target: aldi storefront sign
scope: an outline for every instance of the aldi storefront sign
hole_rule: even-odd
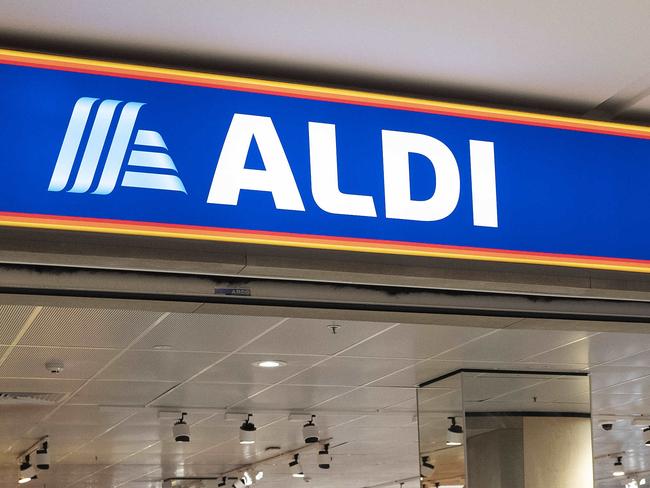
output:
[[[650,271],[650,192],[650,128],[497,110],[375,94],[0,50],[0,160],[1,164],[0,225],[7,225],[416,255],[641,271]]]

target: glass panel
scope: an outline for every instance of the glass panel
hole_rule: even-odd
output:
[[[470,486],[474,488],[532,488],[593,486],[593,466],[591,442],[590,389],[588,376],[551,373],[513,373],[493,371],[461,372],[438,381],[434,381],[418,391],[419,428],[422,483],[427,488],[457,486]]]
[[[421,472],[422,486],[426,488],[441,487],[463,487],[465,483],[465,464],[464,435],[461,430],[463,423],[463,411],[460,375],[454,375],[418,390],[418,414],[419,424]],[[459,430],[453,435],[448,432],[452,424],[452,418],[457,427],[453,430]]]

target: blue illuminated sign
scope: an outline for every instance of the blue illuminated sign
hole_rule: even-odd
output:
[[[0,195],[0,225],[108,232],[374,252],[644,271],[650,271],[650,240],[647,183],[650,179],[650,128],[497,110],[365,93],[5,51],[0,51],[0,152],[3,186]]]

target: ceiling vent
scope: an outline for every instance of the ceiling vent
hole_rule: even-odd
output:
[[[30,392],[0,392],[0,405],[52,405],[57,403],[66,395],[62,393],[52,393]]]

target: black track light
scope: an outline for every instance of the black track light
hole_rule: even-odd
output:
[[[447,434],[447,439],[446,446],[458,446],[462,445],[463,441],[463,431],[462,426],[456,424],[456,417],[447,417],[451,421],[451,425],[448,429]]]
[[[181,416],[177,422],[173,426],[173,434],[176,442],[190,442],[190,429],[188,424],[184,420],[187,415],[187,412],[182,412]]]
[[[319,441],[319,434],[318,427],[314,424],[315,415],[311,415],[311,419],[303,426],[303,437],[306,443],[315,443]]]
[[[421,476],[426,477],[424,478],[431,476],[433,473],[435,468],[433,464],[430,463],[430,457],[428,456],[423,456],[420,470],[421,472]]]
[[[617,456],[617,460],[614,464],[614,468],[612,474],[613,476],[617,477],[624,476],[625,474],[622,461],[622,456]]]
[[[20,466],[20,473],[18,481],[19,484],[24,484],[29,482],[33,480],[33,479],[37,479],[36,470],[30,462],[30,457],[28,454],[23,461]]]
[[[332,458],[329,452],[329,444],[324,444],[319,451],[318,456],[318,464],[319,468],[324,469],[330,469]]]
[[[297,478],[304,478],[305,476],[301,466],[299,462],[299,454],[294,454],[294,458],[293,459],[289,464],[289,469],[292,476],[292,477]]]
[[[255,424],[250,421],[252,414],[248,414],[247,417],[240,427],[240,444],[244,445],[251,444],[255,444],[255,431],[257,430]]]
[[[48,441],[44,441],[41,448],[36,450],[35,458],[35,462],[36,466],[39,470],[48,470],[50,467],[50,458],[48,450]]]

